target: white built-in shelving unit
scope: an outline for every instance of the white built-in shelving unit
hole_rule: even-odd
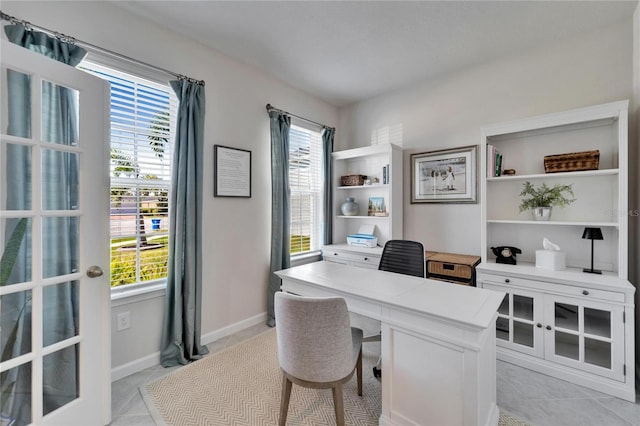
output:
[[[336,152],[332,153],[334,186],[333,199],[333,245],[323,246],[323,256],[325,260],[372,268],[377,268],[384,244],[388,239],[402,239],[402,148],[392,144],[379,144]],[[373,248],[356,247],[347,245],[347,236],[358,232],[361,225],[374,225],[374,234],[378,240],[378,246]],[[368,216],[368,203],[370,197],[383,197],[387,216]],[[371,185],[341,186],[341,176],[356,174],[367,176]],[[341,205],[349,197],[354,198],[359,207],[358,215],[348,216],[342,214]],[[384,182],[383,171],[384,167],[389,167],[388,182]]]
[[[628,178],[627,170],[628,101],[620,101],[483,127],[481,145],[481,183],[482,217],[481,242],[482,262],[477,268],[477,286],[504,292],[506,296],[498,312],[496,331],[498,358],[589,387],[631,401],[635,401],[634,374],[634,288],[627,280],[628,258]],[[537,185],[571,184],[577,201],[563,208],[553,207],[550,221],[535,221],[529,212],[519,212],[520,192],[525,181]],[[544,155],[600,150],[598,170],[552,173],[544,173]],[[566,270],[552,270],[535,267],[535,251],[541,249],[545,236],[566,253]],[[487,171],[487,147],[490,143],[503,155],[503,167],[517,170],[515,176],[490,177]],[[602,275],[586,273],[582,269],[591,266],[591,241],[580,238],[585,227],[600,227],[605,240],[594,242],[594,267],[603,271]],[[496,263],[491,247],[514,246],[521,249],[516,265]]]

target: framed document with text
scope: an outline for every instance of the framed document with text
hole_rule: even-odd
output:
[[[242,149],[228,147],[220,145],[214,145],[214,197],[236,197],[251,198],[251,151]]]

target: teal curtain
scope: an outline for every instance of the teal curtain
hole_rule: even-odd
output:
[[[281,280],[274,272],[280,270],[290,268],[290,207],[289,166],[289,139],[290,117],[277,111],[270,111],[271,147],[272,208],[271,223],[271,245],[269,283],[268,284],[267,325],[271,327],[275,326],[274,299],[276,292],[280,291]]]
[[[43,195],[43,207],[47,210],[76,210],[78,206],[78,156],[56,148],[78,144],[78,108],[76,95],[72,90],[45,81],[40,87],[32,86],[28,75],[7,69],[8,123],[4,133],[27,138],[31,137],[31,113],[30,98],[31,90],[42,90],[42,111],[35,115],[41,119],[42,140],[50,144],[50,148],[42,151],[40,184]],[[43,251],[42,270],[44,279],[78,271],[78,238],[76,217],[67,218],[45,219],[42,228]],[[46,287],[43,292],[43,344],[48,345],[78,334],[78,283],[64,282]],[[76,398],[79,392],[77,372],[78,352],[73,348],[54,352],[44,358],[43,385],[43,408],[45,414]],[[3,296],[1,301],[2,361],[31,351],[31,295],[26,291]],[[31,280],[31,221],[26,219],[12,219],[6,221],[7,238],[3,255],[3,270],[1,285],[9,285]],[[1,414],[3,419],[12,419],[15,426],[31,423],[30,391],[31,387],[31,366],[27,364],[2,373],[2,401]],[[8,25],[3,28],[9,41],[71,66],[78,65],[87,53],[84,49],[26,28],[22,25]],[[29,210],[33,208],[30,189],[32,168],[30,151],[17,145],[7,144],[6,170],[1,175],[11,188],[24,188],[24,191],[7,191],[6,205],[8,210]],[[12,238],[19,243],[12,248],[10,242]],[[9,250],[15,250],[12,256],[8,255]]]
[[[184,79],[170,82],[179,100],[176,136],[173,159],[171,196],[169,202],[169,248],[167,285],[161,349],[161,364],[166,367],[184,364],[197,359],[208,353],[208,349],[200,343],[201,325],[202,283],[202,263],[203,162],[205,99],[204,84]]]
[[[332,224],[333,212],[332,208],[333,196],[333,182],[332,157],[335,129],[325,127],[322,135],[323,143],[322,163],[324,179],[324,192],[323,207],[324,211],[323,244],[332,244]]]

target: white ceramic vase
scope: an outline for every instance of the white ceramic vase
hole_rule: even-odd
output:
[[[344,216],[354,216],[358,215],[358,205],[355,201],[355,198],[351,197],[350,197],[346,199],[346,200],[341,206],[341,210]]]

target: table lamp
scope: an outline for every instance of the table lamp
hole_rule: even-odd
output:
[[[603,236],[600,228],[586,227],[583,232],[582,239],[591,239],[591,269],[584,268],[582,272],[589,273],[600,274],[603,272],[594,269],[594,240],[603,240]]]

